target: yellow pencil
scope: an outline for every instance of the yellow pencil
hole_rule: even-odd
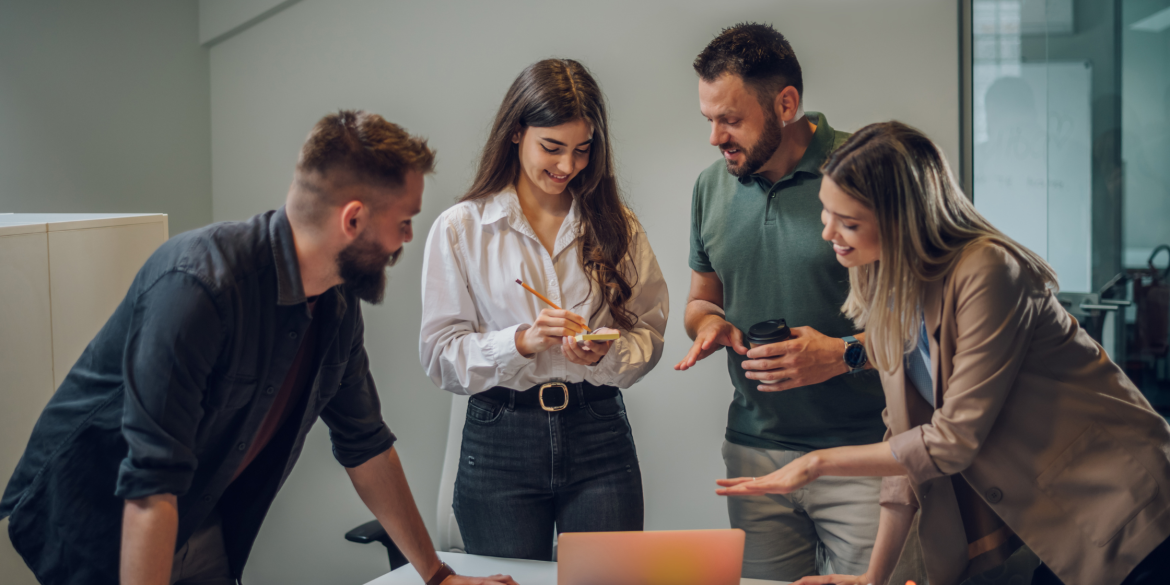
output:
[[[525,283],[520,279],[516,279],[516,282],[529,292],[531,293],[554,309],[563,310],[561,307],[554,303],[543,295]],[[585,326],[581,324],[576,324],[583,328]],[[570,322],[576,323],[570,320]]]

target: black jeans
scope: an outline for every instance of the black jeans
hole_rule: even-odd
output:
[[[1160,585],[1166,583],[1170,576],[1170,538],[1159,545],[1140,562],[1122,582],[1121,585]],[[1042,562],[1033,573],[1032,585],[1063,585],[1062,581]]]
[[[467,552],[480,555],[552,561],[553,532],[634,531],[643,530],[644,508],[640,469],[621,393],[615,397],[585,403],[575,394],[565,410],[549,413],[537,407],[515,405],[514,398],[505,402],[474,396],[469,402],[453,502],[454,511]]]

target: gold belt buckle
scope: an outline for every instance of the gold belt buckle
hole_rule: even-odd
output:
[[[555,412],[563,410],[566,408],[569,400],[569,390],[566,384],[558,382],[554,382],[550,383],[545,383],[540,387],[538,396],[540,405],[543,410],[550,412]],[[564,399],[562,404],[558,406],[550,407],[545,404],[543,393],[546,389],[552,387],[560,388],[564,394]]]

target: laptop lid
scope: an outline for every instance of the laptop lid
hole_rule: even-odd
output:
[[[745,533],[738,529],[672,531],[561,533],[558,542],[558,585],[740,585]]]

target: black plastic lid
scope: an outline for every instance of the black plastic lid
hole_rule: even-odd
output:
[[[745,337],[747,342],[761,345],[775,343],[786,339],[790,337],[791,332],[784,319],[776,319],[760,322],[754,325],[749,329]]]

